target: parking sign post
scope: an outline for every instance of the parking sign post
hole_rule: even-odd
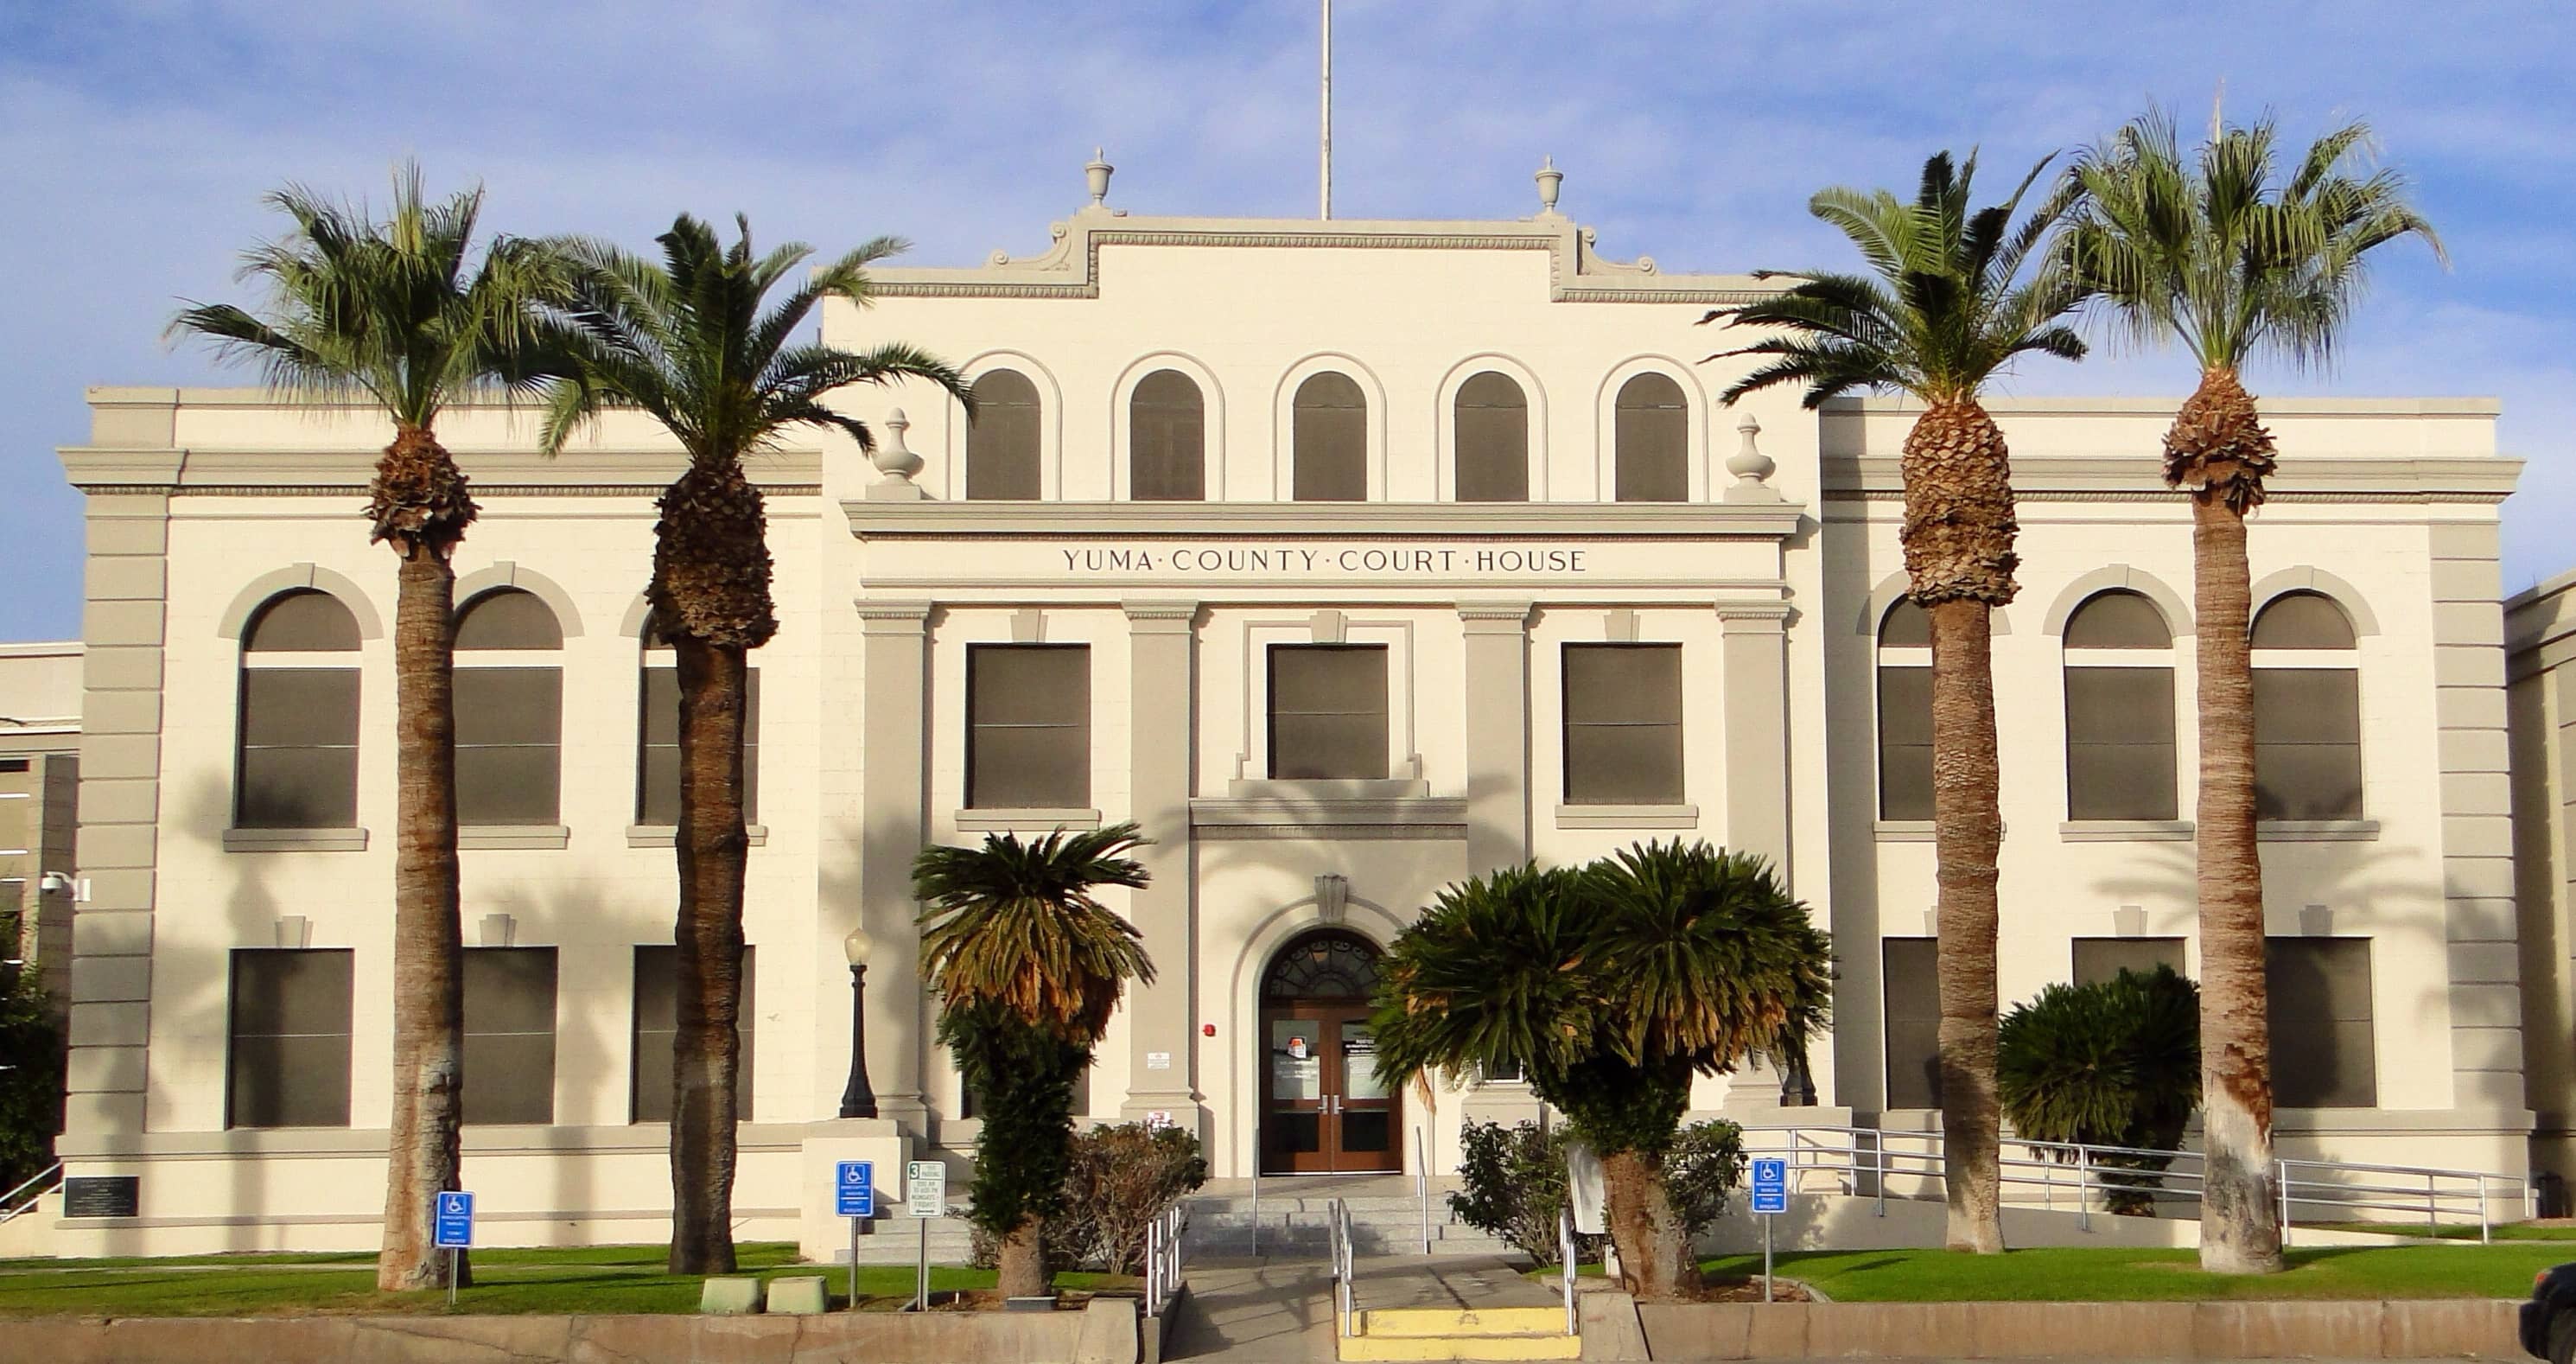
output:
[[[474,1194],[462,1191],[441,1191],[435,1195],[433,1213],[433,1248],[446,1250],[449,1260],[448,1305],[453,1307],[457,1300],[458,1256],[461,1251],[471,1247]]]
[[[920,1230],[915,1307],[915,1311],[927,1311],[930,1291],[927,1241],[930,1220],[945,1217],[946,1166],[937,1160],[908,1162],[906,1169],[906,1212],[918,1222]]]
[[[1786,1161],[1781,1158],[1760,1158],[1752,1161],[1753,1211],[1763,1219],[1764,1302],[1773,1302],[1773,1217],[1787,1210]]]
[[[835,1181],[836,1214],[850,1220],[849,1296],[852,1310],[856,1310],[858,1302],[857,1282],[858,1244],[862,1222],[874,1217],[873,1164],[868,1161],[837,1161]]]

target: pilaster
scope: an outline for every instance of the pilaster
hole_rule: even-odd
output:
[[[2442,835],[2454,1105],[2462,1109],[2525,1109],[2512,829],[2498,527],[2491,522],[2430,527],[2438,758],[2444,795]]]
[[[1528,622],[1534,604],[1529,600],[1458,602],[1464,640],[1464,713],[1467,741],[1467,871],[1471,876],[1529,861],[1531,854]]]
[[[1730,850],[1757,854],[1772,862],[1784,885],[1791,885],[1789,757],[1786,628],[1791,608],[1782,602],[1720,603],[1722,643],[1723,756],[1726,773],[1725,843]]]
[[[1120,1113],[1131,1122],[1160,1114],[1207,1142],[1211,1127],[1199,1083],[1191,983],[1197,972],[1190,812],[1195,728],[1195,624],[1200,604],[1193,600],[1136,600],[1123,603],[1131,648],[1130,815],[1149,841],[1131,853],[1149,872],[1148,885],[1129,894],[1130,913],[1158,967],[1155,982],[1132,986],[1128,995],[1129,1088]]]
[[[927,777],[927,628],[930,602],[860,600],[856,607],[862,623],[863,657],[861,736],[863,763],[859,917],[877,946],[866,998],[870,1077],[877,1092],[880,1117],[901,1123],[910,1136],[929,1137],[923,1078],[930,1029],[920,977],[919,905],[911,890],[911,867],[926,841]]]

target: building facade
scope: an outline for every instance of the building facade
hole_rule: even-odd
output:
[[[0,975],[37,972],[58,1020],[67,1021],[76,871],[75,839],[82,668],[79,642],[0,644]]]
[[[873,307],[826,306],[829,342],[911,341],[962,365],[983,417],[922,389],[842,394],[881,437],[872,459],[835,434],[760,457],[783,630],[758,653],[741,1234],[828,1236],[829,1154],[964,1158],[978,1126],[919,989],[908,866],[922,845],[1136,820],[1152,885],[1116,896],[1160,968],[1121,1010],[1082,1100],[1090,1118],[1178,1123],[1201,1134],[1217,1174],[1449,1169],[1462,1121],[1533,1111],[1512,1076],[1476,1077],[1427,1097],[1376,1086],[1362,1009],[1377,950],[1448,882],[1515,862],[1576,863],[1649,838],[1703,839],[1770,857],[1835,938],[1840,974],[1833,1032],[1799,1079],[1762,1067],[1701,1085],[1695,1106],[1755,1118],[1812,1098],[1806,1120],[1933,1128],[1927,633],[1903,594],[1895,452],[1916,412],[1901,400],[1715,402],[1733,372],[1699,316],[1762,285],[1602,259],[1572,221],[1330,222],[1126,217],[1100,198],[1037,255],[968,269],[883,269]],[[129,1199],[59,1223],[63,1251],[364,1245],[375,1236],[388,1105],[393,564],[353,515],[386,429],[365,409],[310,412],[248,390],[94,389],[92,443],[62,453],[90,517],[69,1170]],[[2292,400],[2266,404],[2285,468],[2252,536],[2266,866],[2285,1150],[2520,1173],[2528,1160],[2495,518],[2516,477],[2485,401]],[[468,406],[442,423],[485,508],[459,556],[459,762],[468,976],[467,1170],[492,1241],[645,1241],[665,1235],[674,687],[643,602],[656,494],[680,461],[650,421],[616,416],[559,460],[537,459],[528,415]],[[2195,970],[2190,518],[2157,474],[2169,401],[1997,400],[2021,495],[2021,594],[1995,626],[2004,809],[2002,997],[2151,960]],[[854,1007],[842,944],[857,929],[875,944],[863,1007],[879,1120],[838,1120]]]

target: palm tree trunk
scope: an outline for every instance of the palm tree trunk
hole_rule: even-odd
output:
[[[1949,1249],[1991,1253],[2003,1250],[1999,1208],[2000,1103],[1995,1072],[1999,1041],[1997,962],[1999,922],[1998,867],[2001,833],[1989,608],[1983,602],[1955,598],[1929,608],[1933,647],[1932,700],[1937,907],[1938,1048],[1948,1212],[1946,1242]]]
[[[2199,781],[2196,833],[2202,972],[2202,1044],[2205,1171],[2200,1256],[2204,1270],[2266,1274],[2283,1268],[2276,1210],[2262,878],[2256,827],[2254,715],[2248,634],[2251,610],[2245,511],[2262,500],[2261,478],[2272,469],[2271,439],[2257,421],[2254,404],[2230,371],[2212,370],[2179,414],[2167,440],[2168,477],[2193,490]]]
[[[1693,1298],[1703,1283],[1686,1230],[1671,1203],[1660,1158],[1634,1149],[1603,1155],[1607,1227],[1620,1257],[1622,1288],[1640,1301],[1678,1301]]]
[[[675,932],[678,981],[671,1150],[674,1220],[668,1267],[675,1274],[724,1274],[736,1269],[731,1227],[731,1196],[735,1173],[743,914],[748,841],[744,817],[743,746],[747,688],[747,650],[680,634],[673,637],[680,695],[680,807],[676,843],[680,893]]]
[[[393,1076],[385,1214],[377,1284],[385,1292],[440,1287],[448,1283],[448,1257],[431,1247],[430,1218],[434,1193],[461,1188],[462,966],[454,770],[453,659],[453,571],[448,555],[473,511],[460,472],[426,429],[402,429],[388,448],[376,482],[377,538],[390,540],[401,555],[395,624],[397,799],[393,966]],[[462,1254],[455,1261],[459,1283],[471,1280]]]
[[[1048,1272],[1043,1249],[1043,1221],[1032,1214],[1024,1218],[999,1243],[997,1251],[997,1291],[1004,1297],[1031,1297],[1048,1295],[1051,1287],[1051,1276]]]
[[[2014,597],[2016,523],[2005,439],[1992,419],[1973,399],[1933,403],[1908,434],[1900,455],[1905,502],[1902,538],[1914,598],[1928,613],[1932,634],[1932,725],[1937,904],[1938,1045],[1948,1213],[1946,1243],[1950,1249],[1989,1253],[2003,1250],[1999,1200],[2000,1106],[1996,1085],[1998,880],[2001,827],[1991,657],[1991,610]]]

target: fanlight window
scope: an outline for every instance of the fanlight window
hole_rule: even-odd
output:
[[[1297,938],[1275,957],[1264,978],[1263,997],[1274,1000],[1295,1000],[1316,998],[1365,999],[1372,997],[1378,982],[1380,955],[1378,947],[1356,934],[1339,930],[1324,930]]]
[[[1041,495],[1040,464],[1040,407],[1037,389],[1029,377],[1005,368],[985,373],[972,386],[978,409],[967,427],[965,485],[968,500],[1035,500]]]

